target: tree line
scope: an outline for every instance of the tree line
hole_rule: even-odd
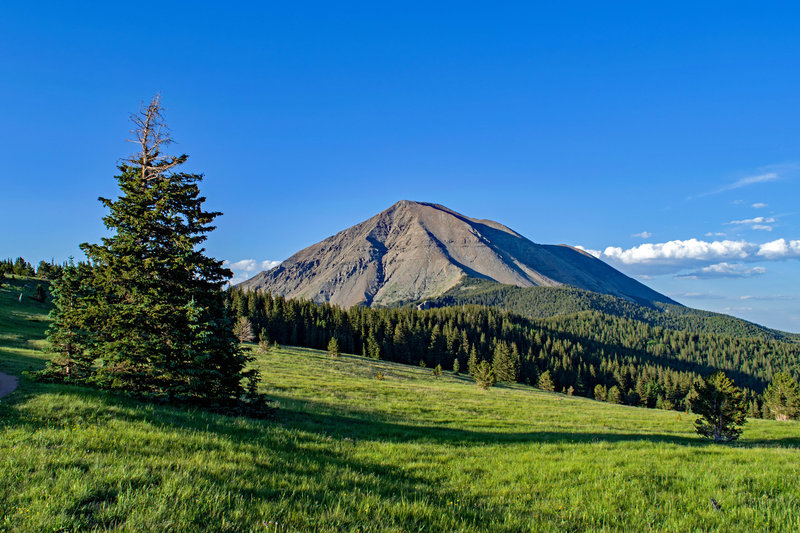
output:
[[[467,305],[422,310],[412,306],[387,309],[356,307],[346,310],[330,305],[301,300],[289,300],[263,292],[246,292],[233,288],[226,292],[226,304],[232,317],[247,319],[255,337],[263,341],[325,349],[334,338],[342,351],[402,363],[474,373],[481,363],[484,370],[488,367],[497,381],[526,383],[561,392],[586,396],[617,403],[680,410],[687,410],[693,385],[699,378],[716,370],[724,370],[743,390],[749,416],[764,416],[763,390],[778,371],[785,370],[796,374],[800,360],[800,345],[757,338],[743,338],[669,330],[633,320],[591,312],[534,320],[496,308]]]
[[[468,279],[440,296],[424,300],[425,307],[441,307],[470,304],[497,307],[530,318],[545,318],[560,315],[570,315],[585,311],[597,311],[607,315],[626,318],[667,329],[735,337],[752,337],[792,342],[800,340],[800,335],[773,330],[727,315],[694,309],[671,303],[656,302],[636,303],[611,295],[596,293],[570,286],[550,287],[518,287],[485,280]]]
[[[12,276],[34,277],[46,280],[53,280],[60,276],[64,265],[57,264],[53,261],[49,262],[41,261],[35,269],[33,264],[21,257],[14,259],[8,258],[4,260],[0,260],[0,280],[7,275]]]

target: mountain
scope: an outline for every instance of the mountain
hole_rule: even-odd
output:
[[[243,290],[265,290],[291,298],[304,298],[319,302],[329,302],[346,308],[355,305],[386,306],[440,296],[468,279],[487,280],[518,287],[555,287],[568,286],[621,298],[647,306],[656,302],[675,303],[667,297],[649,288],[581,250],[569,246],[536,244],[500,223],[467,217],[438,204],[407,201],[400,201],[384,211],[361,223],[344,230],[295,254],[277,267],[261,273],[239,285]]]

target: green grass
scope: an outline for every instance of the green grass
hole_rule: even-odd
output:
[[[35,383],[22,377],[18,391],[0,401],[0,531],[389,531],[800,531],[800,424],[750,420],[740,441],[731,447],[705,443],[694,435],[691,415],[605,404],[582,398],[546,393],[520,385],[497,387],[483,393],[463,376],[433,377],[430,370],[344,356],[334,359],[320,351],[284,348],[259,357],[266,391],[279,405],[274,420],[258,421],[145,404],[88,389]],[[14,373],[41,366],[45,307],[30,300],[18,303],[19,286],[0,288],[0,371]]]

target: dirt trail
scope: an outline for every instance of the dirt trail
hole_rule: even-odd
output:
[[[0,372],[0,398],[4,397],[12,392],[17,388],[18,378],[14,376],[8,375]]]

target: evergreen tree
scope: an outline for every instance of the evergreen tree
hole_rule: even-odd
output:
[[[493,367],[496,380],[502,382],[516,382],[519,374],[519,364],[518,356],[513,359],[511,351],[506,343],[501,341],[495,345],[493,360]]]
[[[480,362],[475,366],[475,370],[472,374],[472,376],[479,388],[484,390],[494,386],[496,381],[493,369],[489,363],[485,360]]]
[[[430,335],[430,339],[427,347],[428,349],[428,360],[434,365],[440,363],[446,351],[446,338],[442,335],[441,330],[438,324],[435,324]]]
[[[800,388],[798,384],[790,374],[785,372],[780,372],[775,375],[771,383],[764,393],[764,401],[769,410],[770,414],[777,420],[785,420],[797,418],[800,413]]]
[[[336,337],[332,337],[329,342],[327,346],[327,351],[331,357],[338,357],[340,354],[340,348],[338,339]]]
[[[478,363],[478,359],[477,352],[475,345],[474,344],[471,348],[469,355],[467,366],[468,373],[471,375],[474,375],[476,371]]]
[[[620,389],[617,385],[613,385],[608,389],[607,396],[607,401],[611,403],[622,404],[622,395]]]
[[[81,244],[92,265],[92,299],[84,323],[91,332],[93,341],[88,345],[89,354],[102,362],[93,379],[99,386],[157,398],[202,403],[220,406],[235,403],[246,393],[244,378],[257,379],[257,374],[243,370],[249,358],[240,351],[223,303],[222,287],[232,274],[221,262],[206,256],[200,246],[215,227],[210,224],[221,213],[204,211],[198,185],[203,176],[175,171],[189,156],[168,156],[162,151],[172,142],[163,120],[159,98],[155,97],[150,104],[131,117],[139,151],[120,165],[117,180],[122,194],[115,200],[99,198],[110,213],[102,219],[112,234],[99,244]]]
[[[236,336],[240,343],[248,342],[252,342],[255,338],[251,321],[245,316],[240,316],[236,321],[233,330],[234,335]]]
[[[51,323],[47,331],[48,350],[55,355],[38,374],[41,379],[48,381],[60,381],[81,383],[86,382],[92,372],[93,357],[88,353],[88,346],[92,339],[91,332],[87,329],[86,322],[91,293],[91,268],[86,264],[74,265],[70,259],[69,264],[63,268],[61,276],[52,282],[51,289],[53,300],[53,309],[50,313]]]
[[[364,355],[371,358],[376,359],[380,359],[381,353],[380,345],[373,334],[368,335],[365,343],[364,344]]]
[[[556,389],[550,373],[548,369],[540,374],[537,386],[541,389],[545,391],[552,392]]]
[[[456,357],[453,362],[452,370],[454,374],[458,375],[460,371],[461,367],[460,366],[459,359]]]
[[[745,422],[746,405],[744,395],[721,370],[710,375],[700,382],[695,384],[693,397],[691,401],[691,411],[701,416],[695,422],[697,433],[716,442],[727,442],[737,439],[741,433],[741,427]]]
[[[607,392],[605,387],[601,384],[597,384],[594,389],[593,394],[594,399],[600,401],[606,401],[607,396]]]
[[[33,298],[36,302],[44,303],[47,297],[47,292],[41,284],[37,284]]]

